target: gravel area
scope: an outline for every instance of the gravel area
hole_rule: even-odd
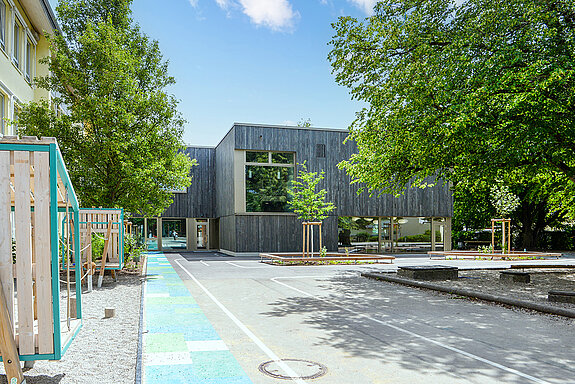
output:
[[[90,293],[83,292],[82,302],[83,327],[60,361],[36,361],[33,368],[24,373],[28,384],[96,384],[119,383],[134,383],[137,355],[141,289],[141,276],[134,274],[118,273],[118,282],[114,282],[110,276],[106,275],[101,288],[96,288],[97,275],[94,280],[94,290]],[[116,314],[114,318],[104,319],[104,308],[116,308]],[[7,383],[2,364],[0,364],[0,384]],[[60,288],[65,292],[65,285]]]
[[[549,290],[571,291],[575,291],[575,269],[527,269],[525,270],[516,270],[530,273],[531,283],[509,283],[501,282],[499,278],[500,270],[467,270],[459,271],[459,279],[456,281],[433,281],[433,283],[441,286],[462,288],[490,294],[546,304],[571,309],[575,309],[575,304],[548,302],[547,297]]]

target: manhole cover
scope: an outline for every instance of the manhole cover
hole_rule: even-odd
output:
[[[280,359],[282,360],[268,361],[260,364],[259,369],[262,373],[275,378],[288,380],[295,379],[304,379],[302,380],[319,378],[327,373],[327,367],[319,363],[311,361],[298,359]],[[295,377],[288,375],[282,367],[283,363],[284,363],[295,372],[297,376]]]

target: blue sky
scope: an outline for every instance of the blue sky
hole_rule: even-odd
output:
[[[361,104],[351,100],[347,89],[339,86],[335,83],[327,57],[330,47],[328,43],[334,34],[331,24],[341,15],[363,18],[370,14],[375,0],[168,0],[160,2],[149,0],[134,0],[132,8],[134,19],[146,34],[159,42],[163,55],[170,62],[169,71],[176,79],[176,85],[168,90],[180,100],[179,109],[187,121],[184,137],[185,143],[215,146],[235,121],[267,124],[294,125],[301,119],[311,119],[313,125],[319,127],[348,128]],[[50,0],[54,8],[57,0]]]

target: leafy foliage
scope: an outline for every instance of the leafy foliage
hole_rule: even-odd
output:
[[[559,209],[575,210],[572,195],[575,179],[575,7],[571,0],[511,0],[503,2],[496,0],[468,0],[464,2],[445,0],[383,0],[376,6],[374,16],[362,21],[342,16],[336,24],[329,58],[338,83],[350,88],[352,97],[367,104],[350,127],[350,138],[358,143],[359,152],[341,165],[355,180],[365,182],[370,189],[399,194],[407,185],[426,186],[432,176],[455,182],[470,182],[477,179],[492,181],[518,171],[523,178],[540,180],[540,185],[552,184],[549,202]]]
[[[513,211],[515,211],[520,204],[520,201],[518,197],[510,191],[509,187],[503,184],[497,184],[492,186],[490,190],[491,192],[490,200],[495,209],[497,213],[500,217],[505,218],[509,216]]]
[[[288,190],[292,200],[288,203],[290,207],[297,215],[299,220],[306,221],[321,221],[328,217],[329,212],[333,211],[336,207],[333,203],[325,201],[327,192],[325,189],[321,189],[316,192],[317,186],[324,178],[324,171],[320,172],[308,172],[305,163],[299,164],[301,168],[298,173],[296,178],[293,182],[293,188]]]
[[[189,171],[194,162],[182,153],[183,120],[178,112],[176,99],[164,90],[175,82],[168,74],[167,63],[163,59],[157,42],[150,40],[130,18],[131,0],[61,0],[56,8],[63,34],[48,37],[52,55],[44,59],[53,75],[36,79],[37,86],[52,91],[55,96],[52,103],[64,107],[68,113],[64,115],[56,114],[47,102],[30,103],[19,116],[22,134],[57,137],[74,186],[84,206],[122,207],[130,212],[157,216],[171,203],[172,194],[168,191],[185,188],[190,184]]]

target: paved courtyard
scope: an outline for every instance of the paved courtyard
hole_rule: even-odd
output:
[[[233,258],[214,253],[166,254],[167,261],[155,260],[155,267],[160,267],[173,278],[181,279],[197,309],[207,319],[201,323],[211,327],[208,344],[184,340],[183,344],[201,349],[209,344],[214,348],[224,351],[227,370],[235,375],[238,382],[269,383],[287,382],[271,376],[285,377],[323,375],[318,378],[293,380],[298,383],[562,383],[575,382],[575,322],[568,319],[518,310],[433,292],[380,282],[360,277],[359,271],[393,269],[399,264],[434,263],[439,261],[413,258],[398,259],[394,265],[334,266],[270,266],[253,259]],[[219,383],[217,371],[212,380],[204,370],[204,383]],[[190,361],[206,362],[200,349]],[[448,262],[472,267],[475,262],[467,261]],[[286,361],[259,366],[263,363],[281,359]],[[177,287],[173,294],[188,293]],[[493,262],[482,261],[483,268]],[[503,262],[494,262],[497,267]]]

